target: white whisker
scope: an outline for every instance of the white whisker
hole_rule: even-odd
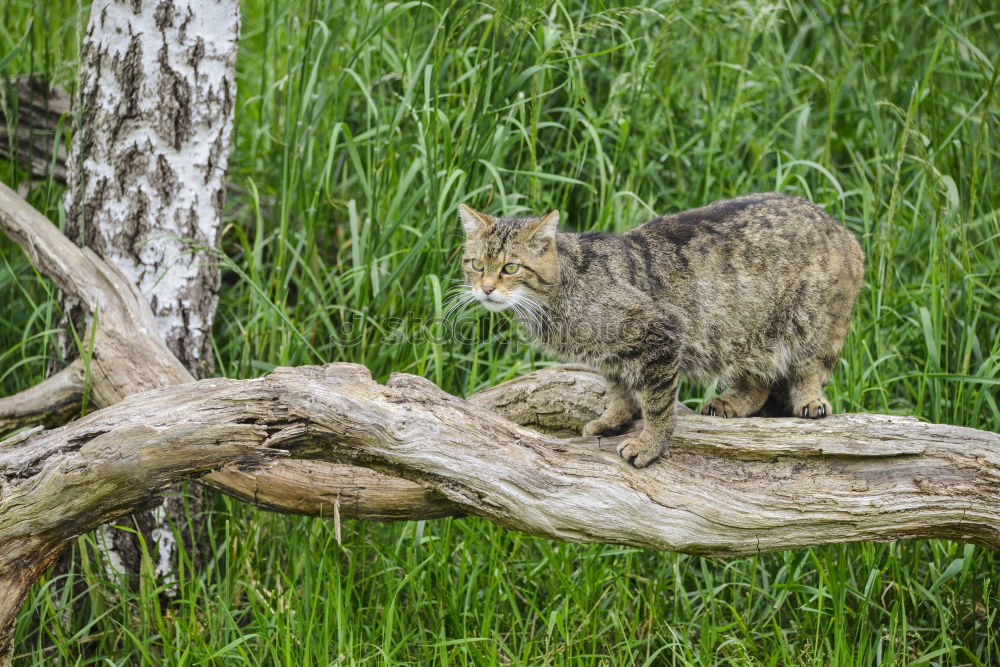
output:
[[[518,303],[522,308],[530,313],[533,324],[539,334],[547,323],[550,326],[554,326],[552,319],[542,304],[535,298],[526,293],[522,290],[515,296]]]
[[[476,300],[475,296],[469,291],[464,291],[456,294],[449,298],[445,305],[449,306],[444,315],[446,321],[454,316],[455,321],[459,319],[461,315],[469,305]]]
[[[519,321],[525,326],[532,335],[537,335],[541,333],[547,320],[551,324],[551,319],[548,314],[541,305],[537,301],[521,290],[512,295],[511,300],[511,304],[518,316]]]

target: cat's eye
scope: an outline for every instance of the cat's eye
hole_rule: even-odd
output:
[[[482,261],[478,259],[472,259],[471,264],[472,268],[476,271],[481,272],[484,270],[484,265]]]
[[[509,275],[514,273],[518,271],[519,267],[518,263],[506,263],[502,269],[502,273]]]

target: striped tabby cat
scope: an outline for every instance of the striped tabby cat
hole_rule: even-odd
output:
[[[625,439],[617,450],[626,461],[638,467],[646,466],[667,449],[673,429],[678,376],[704,381],[719,380],[728,389],[705,404],[702,413],[724,417],[744,417],[758,412],[773,391],[795,416],[818,419],[832,413],[823,389],[839,356],[864,271],[863,253],[853,235],[825,211],[805,199],[777,194],[759,194],[713,203],[705,207],[653,219],[623,234],[573,233],[558,231],[559,213],[554,211],[540,218],[497,218],[460,205],[460,217],[466,232],[463,268],[471,295],[492,312],[510,309],[538,343],[557,358],[587,363],[602,373],[607,381],[608,399],[604,413],[584,427],[584,435],[612,434],[631,422],[641,408],[645,426],[638,436]]]

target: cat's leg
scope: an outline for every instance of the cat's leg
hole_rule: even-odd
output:
[[[844,341],[850,325],[850,309],[845,310],[831,306],[832,312],[830,320],[823,329],[817,331],[817,353],[794,364],[788,378],[788,398],[792,416],[807,418],[821,418],[832,414],[832,407],[824,393],[824,388],[831,376],[837,361],[840,357]],[[860,284],[860,274],[848,276],[845,274],[838,287],[841,293],[839,299],[849,304],[853,302],[852,295],[858,290],[858,285],[849,286],[843,283],[848,277]]]
[[[792,375],[789,379],[789,402],[793,416],[816,419],[832,414],[832,408],[824,393],[823,389],[832,371],[832,361],[817,360],[807,363],[794,370]]]
[[[583,436],[592,436],[618,432],[623,427],[630,423],[636,415],[639,408],[633,392],[619,381],[605,376],[607,402],[603,413],[597,418],[586,424],[583,429]]]
[[[700,414],[727,418],[740,417],[747,417],[758,412],[767,400],[770,390],[769,386],[746,381],[735,383],[720,396],[715,396],[705,403]]]
[[[677,392],[678,371],[676,360],[647,366],[643,375],[643,382],[636,388],[644,420],[644,428],[638,436],[625,439],[618,447],[618,453],[628,462],[637,467],[644,467],[653,461],[666,451],[674,429]]]

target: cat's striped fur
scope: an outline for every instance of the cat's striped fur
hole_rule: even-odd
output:
[[[632,421],[640,407],[646,424],[639,436],[623,441],[619,453],[636,466],[648,465],[667,447],[673,428],[678,376],[704,381],[718,379],[729,389],[706,404],[702,412],[725,417],[748,416],[758,412],[772,392],[779,392],[792,415],[819,418],[832,412],[823,390],[840,353],[864,270],[863,254],[854,236],[825,211],[805,199],[772,193],[746,196],[655,219],[622,234],[558,232],[558,211],[541,218],[497,218],[460,206],[466,237],[463,267],[471,294],[492,311],[511,308],[541,346],[557,357],[589,364],[606,376],[609,391],[606,411],[585,427],[584,434],[612,433]]]

